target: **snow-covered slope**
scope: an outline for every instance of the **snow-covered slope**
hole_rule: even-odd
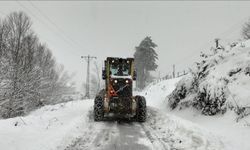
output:
[[[223,115],[207,116],[201,114],[201,112],[195,109],[184,109],[180,110],[176,109],[172,110],[168,105],[168,99],[164,98],[169,94],[175,89],[175,85],[178,85],[178,81],[182,80],[186,77],[183,77],[183,79],[165,80],[161,82],[149,85],[142,93],[147,99],[148,105],[153,106],[159,109],[164,113],[170,116],[170,117],[175,116],[178,120],[180,116],[182,119],[189,120],[186,124],[192,122],[206,129],[219,137],[223,142],[226,150],[238,150],[236,149],[244,150],[250,150],[250,145],[249,141],[250,137],[250,117],[245,117],[237,123],[235,119],[237,115],[233,111],[229,111]],[[158,117],[153,118],[158,121],[155,121],[158,126],[162,126],[166,128],[170,124],[165,122],[165,127],[161,120],[163,120],[161,115]],[[206,150],[206,148],[203,149]]]
[[[216,65],[208,70],[210,70],[210,72],[207,78],[212,80],[216,82],[213,84],[218,84],[218,79],[224,79],[228,82],[227,86],[229,90],[229,94],[228,101],[229,103],[229,100],[232,105],[235,105],[235,101],[240,107],[243,106],[250,106],[250,53],[250,40],[237,45],[237,46],[231,49],[229,49],[218,54],[217,53],[217,57],[224,57],[218,61]],[[210,83],[211,80],[206,81]]]
[[[170,80],[165,80],[156,84],[152,84],[143,91],[143,95],[147,98],[148,105],[154,106],[163,110],[165,109],[165,113],[183,118],[206,128],[210,131],[217,135],[219,135],[225,144],[226,149],[230,149],[235,150],[235,149],[248,150],[250,149],[250,144],[248,139],[250,139],[250,118],[249,114],[250,99],[250,40],[240,43],[233,47],[228,46],[223,50],[218,50],[218,52],[207,57],[204,62],[199,63],[199,69],[195,68],[193,69],[193,73],[183,77],[182,79]],[[217,105],[220,110],[224,110],[218,112],[211,116],[208,116],[201,114],[205,107],[202,108],[194,106],[195,103],[199,97],[199,92],[204,94],[204,89],[208,93],[205,97],[212,101],[221,100],[226,100],[222,105]],[[176,107],[172,110],[170,106],[172,102],[176,102]],[[244,112],[237,114],[237,108]],[[214,103],[206,103],[208,106]],[[217,99],[218,96],[221,99]]]
[[[214,115],[220,113],[224,113],[227,111],[234,110],[239,116],[238,118],[242,117],[250,112],[250,45],[250,41],[245,41],[233,47],[228,46],[223,49],[214,49],[213,54],[207,54],[203,55],[203,60],[193,67],[191,73],[179,82],[176,88],[173,92],[168,98],[169,106],[173,109],[177,108],[182,109],[186,107],[192,107],[200,110],[202,114],[209,115]]]
[[[166,96],[167,96],[175,89],[177,82],[182,78],[180,77],[181,78],[176,78],[168,80],[164,80],[160,82],[158,82],[152,83],[145,88],[141,93],[140,91],[140,95],[142,95],[146,98],[147,102],[147,105],[150,106],[155,107],[159,109],[165,109],[166,105],[165,100]]]
[[[214,132],[202,124],[198,121],[194,123],[193,116],[192,118],[193,113],[187,112],[177,114],[167,107],[169,101],[166,101],[166,97],[175,89],[178,82],[184,77],[179,77],[181,78],[176,78],[167,80],[163,80],[159,82],[152,83],[146,87],[143,91],[137,94],[143,95],[147,101],[147,106],[152,107],[154,109],[149,109],[150,113],[149,114],[149,119],[147,123],[150,126],[155,129],[159,132],[165,132],[168,134],[163,134],[163,138],[169,141],[173,140],[175,142],[171,143],[178,149],[184,149],[182,150],[191,149],[209,150],[207,149],[217,150],[221,149],[234,150],[230,145],[226,145],[223,143],[228,141],[224,141],[222,136],[216,132]],[[189,117],[185,118],[185,113],[188,113]],[[202,119],[203,116],[198,118],[198,119]],[[198,146],[195,148],[194,147],[194,145]],[[197,142],[193,142],[194,139]],[[189,116],[191,113],[191,117]]]

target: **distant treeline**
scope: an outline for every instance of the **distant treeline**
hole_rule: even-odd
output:
[[[32,23],[29,17],[24,12],[14,12],[5,17],[0,19],[0,117],[4,118],[8,118],[26,114],[28,112],[47,104],[53,104],[61,102],[61,97],[63,93],[72,92],[73,88],[68,85],[70,78],[68,74],[64,71],[63,67],[56,64],[56,61],[48,47],[40,42],[39,39],[31,28]]]

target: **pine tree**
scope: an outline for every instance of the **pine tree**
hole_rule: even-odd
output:
[[[147,82],[150,76],[149,70],[150,71],[154,71],[157,69],[158,65],[156,63],[157,58],[158,60],[158,55],[155,51],[155,48],[158,46],[152,41],[151,37],[145,37],[141,42],[139,46],[135,48],[136,50],[134,54],[135,62],[135,66],[137,73],[137,88],[142,89],[146,86],[146,82]]]

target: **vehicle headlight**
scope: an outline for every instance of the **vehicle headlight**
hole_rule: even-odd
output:
[[[128,84],[129,82],[129,80],[124,81]]]
[[[119,81],[115,80],[114,79],[114,83],[117,83]]]

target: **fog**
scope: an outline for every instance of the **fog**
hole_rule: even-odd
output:
[[[101,65],[103,60],[108,56],[127,57],[132,57],[136,47],[145,36],[151,36],[153,41],[159,46],[155,49],[159,56],[158,68],[154,74],[156,76],[163,76],[172,71],[172,65],[175,64],[177,71],[187,70],[189,65],[191,64],[199,57],[200,51],[208,51],[210,47],[214,45],[214,38],[220,38],[222,42],[226,43],[240,38],[240,31],[242,24],[248,19],[250,12],[250,3],[245,1],[237,2],[217,2],[213,1],[209,2],[198,2],[194,1],[186,2],[181,1],[177,2],[167,1],[149,2],[151,1],[135,1],[137,2],[127,1],[119,2],[111,1],[107,2],[101,1],[90,2],[86,1],[45,1],[41,2],[35,1],[9,1],[0,1],[0,15],[3,19],[9,12],[22,10],[27,13],[33,22],[32,28],[38,35],[42,42],[46,43],[53,53],[58,62],[64,65],[66,70],[76,73],[74,80],[76,81],[78,88],[85,81],[86,67],[86,61],[80,58],[86,55],[96,56],[98,64]]]

